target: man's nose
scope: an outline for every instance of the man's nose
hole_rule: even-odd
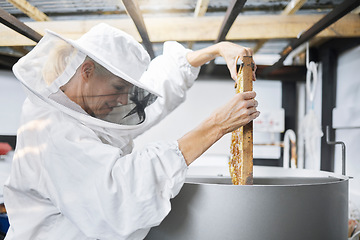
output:
[[[120,94],[118,98],[117,97],[117,102],[123,105],[129,104],[128,103],[128,94]]]

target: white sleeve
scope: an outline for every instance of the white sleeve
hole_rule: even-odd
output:
[[[152,104],[145,109],[146,119],[142,127],[134,131],[133,137],[137,136],[160,121],[186,99],[186,91],[192,86],[200,71],[200,67],[192,67],[186,58],[186,54],[191,50],[185,48],[179,43],[172,41],[164,42],[164,47],[163,54],[152,60],[147,70],[143,75],[140,80],[155,89],[161,93],[162,97],[160,97]]]
[[[165,217],[171,209],[170,199],[177,195],[184,183],[187,169],[184,159],[175,141],[169,143],[161,142],[152,144],[143,149],[123,157],[120,149],[109,145],[103,144],[91,130],[79,124],[75,126],[67,123],[57,125],[56,129],[50,132],[52,141],[45,152],[44,160],[44,180],[53,202],[63,215],[78,227],[86,236],[97,239],[141,239],[145,237],[151,227],[158,225]]]

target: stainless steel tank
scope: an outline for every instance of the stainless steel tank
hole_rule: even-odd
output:
[[[210,240],[214,239],[229,240],[243,239],[248,240],[328,240],[338,240],[347,239],[348,223],[348,177],[327,172],[293,169],[286,169],[274,167],[262,167],[254,166],[254,186],[238,186],[232,185],[227,168],[215,168],[201,169],[202,173],[190,168],[188,178],[178,196],[172,200],[172,209],[170,213],[159,226],[152,229],[146,239],[167,240]]]

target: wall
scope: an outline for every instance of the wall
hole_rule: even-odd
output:
[[[192,88],[188,91],[187,100],[172,113],[160,123],[136,139],[135,140],[135,146],[140,147],[151,141],[166,140],[176,140],[198,125],[216,109],[224,104],[234,96],[234,82],[231,80],[217,79],[219,80],[197,80]],[[254,89],[257,93],[257,99],[259,103],[258,109],[265,114],[266,111],[279,110],[281,107],[281,82],[277,81],[264,81],[258,80],[254,82]],[[221,161],[220,164],[227,163],[230,149],[230,133],[221,139],[209,149],[203,157],[196,161],[196,164],[201,164],[201,162],[206,161],[205,165],[217,164],[216,161]],[[254,157],[268,157],[279,158],[280,154],[280,148],[276,147],[268,147],[254,147]],[[280,134],[273,134],[258,132],[254,132],[254,142],[267,143],[271,141],[279,141]]]
[[[359,148],[360,144],[360,78],[359,70],[360,62],[360,46],[359,46],[340,55],[338,60],[337,79],[337,88],[336,107],[333,111],[333,126],[336,130],[336,141],[343,141],[346,145],[346,174],[354,178],[350,180],[350,201],[357,205],[357,207],[360,211],[360,157],[359,159],[360,152]],[[335,170],[337,173],[341,173],[341,147],[337,146],[335,149]]]
[[[15,77],[11,71],[6,71],[0,70],[0,135],[16,135],[17,128],[19,127],[21,110],[22,105],[25,98],[25,93],[22,88],[21,84]]]
[[[15,141],[13,136],[15,136],[20,123],[20,117],[22,105],[25,98],[25,94],[19,81],[14,76],[11,71],[6,71],[0,70],[0,142],[5,142],[9,141],[11,145],[15,145],[10,141]],[[10,172],[12,156],[14,155],[12,151],[5,156],[0,158],[0,203],[3,203],[3,190],[2,185],[6,180]]]

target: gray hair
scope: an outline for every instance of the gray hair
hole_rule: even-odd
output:
[[[50,53],[42,71],[42,75],[45,82],[48,86],[52,84],[54,80],[58,78],[62,74],[66,67],[71,61],[72,58],[77,55],[78,50],[69,44],[65,42],[61,42],[56,45]],[[111,72],[104,67],[88,56],[87,55],[84,61],[89,60],[94,63],[94,73],[100,76],[106,77],[115,76]]]
[[[42,71],[42,75],[44,80],[47,85],[51,85],[53,81],[61,75],[65,69],[71,58],[77,53],[77,49],[76,49],[69,44],[65,42],[59,42],[53,49],[50,53],[44,66]]]

